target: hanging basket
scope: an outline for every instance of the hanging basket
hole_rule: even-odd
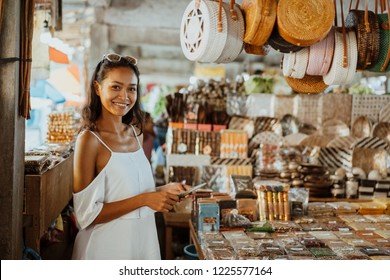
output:
[[[243,48],[243,41],[245,29],[244,17],[238,4],[234,4],[234,1],[231,1],[231,4],[226,3],[222,3],[224,11],[227,16],[227,40],[223,49],[222,53],[219,58],[214,62],[219,63],[228,63],[234,61],[238,57],[241,52]],[[231,13],[231,8],[234,12],[234,17]]]
[[[276,19],[277,1],[275,0],[243,0],[241,6],[244,14],[246,30],[245,31],[244,42],[252,45],[259,46],[264,45],[270,36],[274,27]]]
[[[376,14],[372,11],[368,11],[367,5],[365,11],[359,10],[350,10],[346,18],[345,24],[347,28],[353,28],[355,31],[357,39],[357,47],[358,53],[357,70],[365,70],[372,67],[377,63],[379,55],[380,41],[380,36],[379,25]]]
[[[301,79],[297,79],[290,77],[286,77],[286,80],[290,87],[295,91],[299,93],[310,94],[315,94],[323,92],[327,87],[327,86],[324,82],[322,76],[312,76],[306,75]]]
[[[223,8],[220,14],[219,6],[218,2],[207,0],[193,0],[186,8],[182,18],[180,30],[180,39],[182,51],[186,58],[192,61],[207,62],[215,62],[221,55],[226,44],[228,35],[227,30],[227,17]],[[218,27],[222,27],[222,30],[218,31]]]
[[[332,65],[328,73],[329,74],[324,75],[324,82],[328,85],[343,85],[351,83],[353,79],[356,72],[357,58],[357,42],[356,35],[354,31],[350,31],[346,33],[346,44],[343,43],[343,36],[342,32],[336,31],[335,34],[335,48],[333,60]],[[345,53],[347,56],[347,61],[345,58]],[[346,53],[344,52],[346,47]]]
[[[327,74],[330,68],[332,61],[334,53],[334,39],[335,41],[334,33],[334,29],[333,27],[326,37],[318,43],[314,44],[315,45],[310,46],[308,66],[305,74],[317,76],[315,75],[323,76]]]
[[[279,0],[277,10],[277,24],[280,35],[287,41],[295,45],[302,46],[310,46],[320,41],[326,37],[332,26],[335,16],[335,10],[333,2],[329,0]]]

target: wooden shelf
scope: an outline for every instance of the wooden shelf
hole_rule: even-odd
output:
[[[40,253],[40,239],[44,233],[61,212],[68,204],[72,197],[73,185],[73,154],[48,171],[40,175],[25,175],[25,208],[24,219],[32,222],[25,226],[25,240],[26,246],[30,247]]]

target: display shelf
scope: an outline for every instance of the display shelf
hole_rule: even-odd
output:
[[[25,240],[26,246],[30,247],[40,253],[40,239],[51,224],[68,204],[72,197],[73,181],[73,154],[51,169],[44,173],[39,175],[25,175],[25,208],[24,219],[32,222],[25,225]]]
[[[191,241],[194,245],[196,249],[196,251],[198,255],[199,260],[204,260],[205,258],[201,247],[199,243],[197,234],[196,233],[193,225],[191,219],[188,220],[188,221],[190,233],[190,237]]]

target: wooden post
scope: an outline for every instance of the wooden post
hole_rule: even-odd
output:
[[[0,63],[0,126],[2,132],[0,138],[0,249],[0,259],[21,259],[22,253],[22,221],[24,178],[24,155],[25,119],[19,116],[18,111],[19,85],[19,61]],[[0,33],[0,59],[8,58],[19,57],[20,43],[20,0],[3,0],[4,8],[4,13]]]

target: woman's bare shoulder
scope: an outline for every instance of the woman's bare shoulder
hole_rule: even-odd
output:
[[[91,131],[87,130],[80,132],[76,140],[75,146],[78,148],[82,150],[92,150],[97,151],[97,148],[99,144],[99,140],[97,138]]]

